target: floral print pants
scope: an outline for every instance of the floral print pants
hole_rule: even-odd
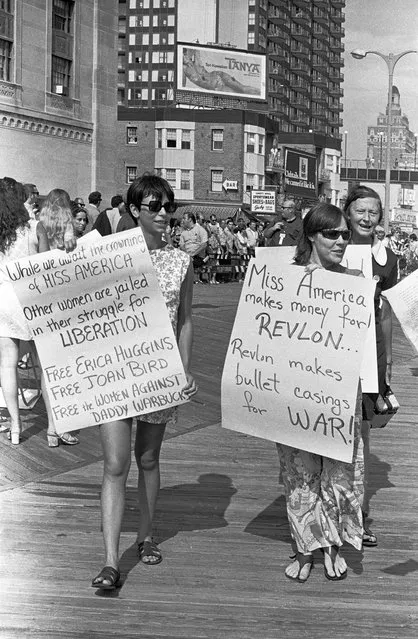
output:
[[[364,472],[363,445],[361,437],[361,396],[359,392],[357,400],[354,431],[355,437],[352,463],[346,463],[283,445],[277,444],[280,461],[282,478],[285,486],[287,511],[291,533],[299,552],[306,554],[322,547],[339,546],[346,542],[361,550],[363,532],[362,509],[364,490]]]

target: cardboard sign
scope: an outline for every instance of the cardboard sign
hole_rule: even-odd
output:
[[[367,332],[366,342],[364,346],[364,355],[360,375],[362,391],[366,393],[378,393],[378,378],[375,317],[374,307],[373,305],[370,321],[370,325]],[[341,264],[347,268],[360,270],[366,278],[373,279],[372,266],[372,257],[370,246],[366,245],[348,245]],[[256,256],[267,255],[266,251],[275,251],[279,248],[280,252],[275,254],[280,261],[288,264],[292,263],[295,253],[295,246],[286,247],[256,247]]]
[[[249,263],[225,362],[222,381],[222,423],[225,428],[235,430],[347,462],[352,462],[354,417],[359,377],[364,345],[373,307],[374,282],[365,278],[333,273],[322,269],[307,274],[305,268],[283,263],[277,265],[277,251],[262,251]]]
[[[390,289],[382,292],[382,296],[390,303],[391,307],[398,319],[401,327],[406,337],[418,354],[418,270],[416,270]]]
[[[74,252],[66,253],[58,250],[42,253],[8,264],[6,268],[33,334],[43,371],[56,429],[60,433],[166,408],[186,402],[181,391],[187,382],[165,302],[141,230],[136,229],[101,238],[94,244],[81,244]]]

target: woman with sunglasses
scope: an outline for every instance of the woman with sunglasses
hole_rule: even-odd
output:
[[[324,573],[326,578],[333,581],[342,580],[347,576],[347,566],[338,549],[346,542],[361,550],[363,528],[361,507],[363,488],[363,456],[360,432],[361,424],[361,396],[359,388],[355,415],[353,463],[345,463],[281,444],[277,444],[286,497],[287,511],[292,538],[297,550],[294,559],[284,572],[288,578],[302,583],[308,580],[313,564],[313,551],[320,548],[324,555]],[[310,209],[303,221],[303,231],[296,250],[295,264],[305,266],[308,271],[321,268],[341,274],[361,275],[360,271],[348,270],[340,265],[350,238],[350,231],[341,210],[327,203],[320,203]]]
[[[379,395],[384,397],[391,382],[392,368],[392,312],[388,301],[381,297],[381,293],[395,285],[398,279],[398,260],[396,256],[377,235],[376,228],[380,223],[383,217],[383,210],[381,200],[377,192],[366,186],[360,185],[353,188],[348,195],[344,210],[352,229],[352,243],[366,245],[370,247],[372,255],[372,269],[373,277],[376,281],[375,303],[376,343],[379,393],[373,394],[367,393],[363,394],[363,413],[362,434],[364,449],[365,475],[365,492],[363,508],[364,527],[363,546],[368,547],[375,547],[378,543],[376,536],[367,525],[370,495],[368,489],[368,482],[370,463],[370,421],[373,417],[376,403]]]
[[[158,176],[146,174],[132,182],[127,194],[127,213],[121,218],[117,231],[140,226],[143,232],[178,342],[179,349],[188,383],[182,392],[190,398],[197,392],[197,385],[190,371],[192,343],[192,312],[193,270],[189,256],[182,251],[166,243],[164,239],[168,219],[176,210],[173,191],[168,183]],[[103,533],[105,548],[105,567],[92,582],[91,586],[106,590],[116,588],[120,579],[119,566],[119,542],[125,503],[125,489],[131,461],[131,440],[132,418],[101,424],[100,433],[104,456],[104,471],[101,500]],[[161,552],[152,538],[153,519],[160,486],[159,456],[167,421],[175,420],[176,408],[171,408],[137,416],[135,457],[138,468],[138,496],[140,516],[137,539],[139,557],[144,564],[155,565],[162,561]]]

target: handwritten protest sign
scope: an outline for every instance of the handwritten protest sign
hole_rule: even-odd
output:
[[[186,402],[180,391],[187,383],[168,313],[141,230],[136,229],[102,238],[93,245],[81,245],[73,252],[51,251],[26,258],[7,265],[7,270],[34,336],[44,375],[57,433],[88,427],[96,424],[154,411]]]
[[[359,376],[364,344],[373,306],[374,281],[363,278],[339,274],[320,269],[308,274],[304,268],[288,264],[277,264],[277,252],[263,251],[249,264],[226,357],[222,381],[222,422],[225,427],[347,462],[352,460],[354,417]]]
[[[395,286],[388,290],[382,292],[382,296],[388,300],[398,320],[405,335],[418,353],[418,271],[414,271]]]
[[[376,338],[375,315],[373,306],[370,320],[370,324],[368,328],[360,374],[361,384],[363,392],[372,393],[378,393],[378,376],[377,361]],[[360,270],[366,278],[373,279],[372,266],[372,255],[369,245],[348,245],[341,264],[347,268]],[[293,262],[295,251],[295,246],[285,247],[258,247],[256,250],[256,257],[268,255],[268,252],[272,252],[276,257],[276,263],[285,263],[289,264]]]

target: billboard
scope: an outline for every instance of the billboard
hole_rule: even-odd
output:
[[[311,154],[286,148],[284,161],[285,171],[286,194],[287,193],[303,197],[315,197],[317,192],[317,183],[316,156]]]
[[[181,90],[201,93],[222,95],[257,100],[266,100],[266,59],[264,55],[232,49],[210,47],[191,44],[178,44],[177,53],[177,89]]]

